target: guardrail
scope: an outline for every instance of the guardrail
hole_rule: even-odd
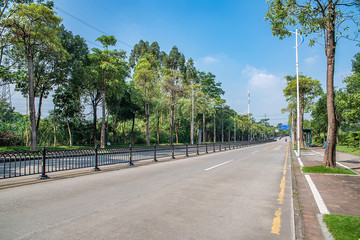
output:
[[[28,151],[6,152],[0,152],[0,179],[3,179],[28,175],[41,174],[38,179],[44,179],[48,178],[47,173],[84,168],[93,167],[93,171],[100,171],[99,166],[118,164],[122,163],[132,165],[137,161],[150,160],[157,161],[161,158],[169,158],[173,159],[178,156],[183,156],[187,157],[193,155],[197,155],[244,147],[271,141],[272,140],[262,141],[214,143],[209,143],[189,145],[156,145],[149,147],[132,147],[131,145],[127,148],[109,148],[101,149],[97,148],[93,149],[61,150],[46,150],[44,146],[41,151]]]

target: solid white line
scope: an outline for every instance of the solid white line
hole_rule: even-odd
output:
[[[299,156],[296,150],[294,150],[294,151],[297,157],[298,156]]]
[[[224,162],[222,163],[206,169],[204,170],[207,171],[215,168],[221,166],[230,162],[234,160],[230,160],[226,162]]]
[[[297,158],[299,163],[302,169],[304,166],[304,165],[300,158]]]
[[[330,214],[330,213],[327,208],[321,196],[314,183],[309,175],[305,175],[305,177],[309,185],[312,192],[317,205],[321,214]]]
[[[355,171],[351,168],[344,165],[338,162],[336,162],[336,164],[341,166],[359,175],[360,175],[360,174]]]

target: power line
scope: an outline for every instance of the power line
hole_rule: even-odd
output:
[[[94,26],[71,14],[62,9],[58,8],[60,7],[54,7],[63,13],[71,17],[87,26],[105,35],[111,35]],[[120,40],[116,40],[119,42],[131,48],[132,48],[134,47],[129,44],[123,41]]]

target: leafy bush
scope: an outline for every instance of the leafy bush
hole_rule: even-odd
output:
[[[21,136],[19,134],[15,134],[15,133],[11,131],[8,131],[4,132],[0,132],[0,146],[17,146],[21,145]]]

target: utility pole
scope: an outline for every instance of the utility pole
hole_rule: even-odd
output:
[[[192,113],[191,128],[191,145],[193,145],[194,141],[193,137],[194,133],[194,93],[193,84],[192,86]]]
[[[297,146],[298,144],[297,150],[298,148],[297,154],[299,158],[300,156],[300,122],[299,115],[300,117],[299,110],[299,72],[298,55],[298,45],[299,47],[298,40],[298,30],[296,27],[296,34],[295,32],[296,38],[296,65],[297,83]]]
[[[250,123],[250,91],[248,91],[248,117]],[[252,127],[251,125],[250,134],[250,142],[252,138]]]
[[[234,113],[234,142],[236,142],[236,113]]]

